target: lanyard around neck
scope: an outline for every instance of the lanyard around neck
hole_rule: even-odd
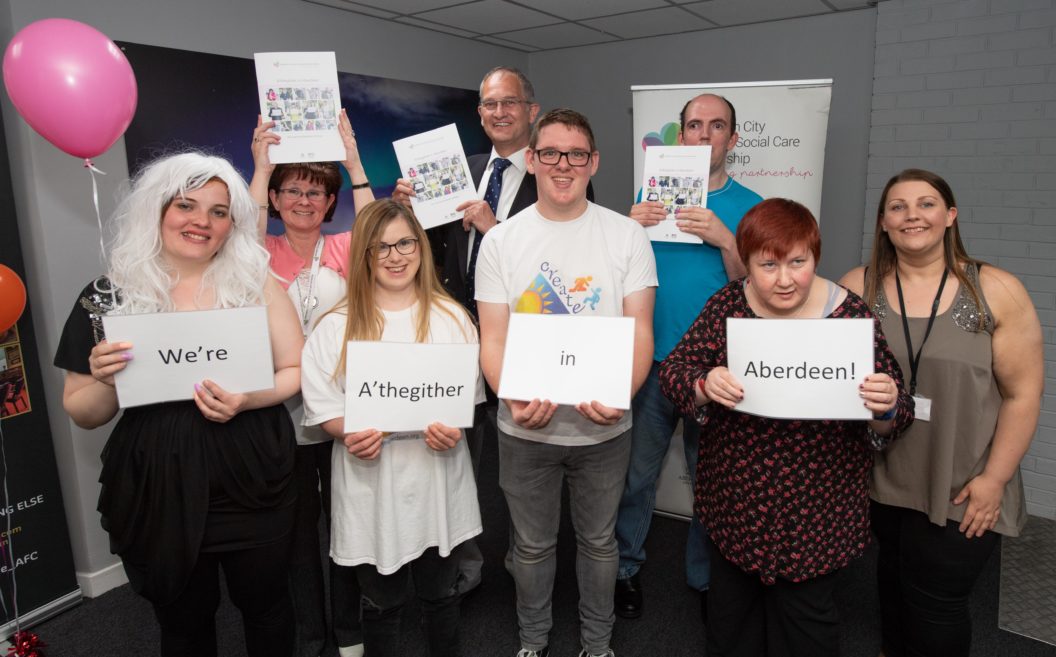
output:
[[[313,296],[313,292],[321,261],[321,256],[324,244],[324,238],[320,234],[315,248],[306,292],[301,289],[299,273],[296,280],[302,323],[302,333],[306,338],[309,332],[309,324],[315,309],[318,304],[318,299]]]
[[[906,345],[910,363],[911,376],[909,389],[910,395],[915,395],[919,365],[924,346],[930,334],[940,303],[942,293],[947,280],[949,270],[945,268],[939,286],[933,302],[925,333],[918,349],[914,355],[913,348],[902,288],[896,265],[895,272],[896,289],[898,297]]]

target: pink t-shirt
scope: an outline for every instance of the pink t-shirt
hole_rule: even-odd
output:
[[[281,235],[276,236],[268,234],[265,238],[265,247],[271,256],[271,270],[281,278],[280,282],[285,290],[295,280],[299,272],[311,264],[296,254],[286,239]],[[332,269],[343,278],[347,275],[349,246],[352,232],[348,231],[331,235],[323,235],[324,243],[321,261],[321,267]]]

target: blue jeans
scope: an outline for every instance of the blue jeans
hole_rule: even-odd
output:
[[[613,599],[618,561],[618,552],[614,535],[617,509],[630,453],[630,431],[608,441],[592,445],[570,447],[530,441],[508,435],[499,428],[500,485],[506,497],[513,526],[512,573],[516,584],[518,621],[522,648],[538,651],[548,645],[552,619],[552,594],[557,562],[556,549],[560,519],[562,480],[567,478],[572,522],[577,544],[576,574],[580,597],[579,608],[582,647],[594,655],[608,650],[614,621]]]
[[[667,450],[679,419],[683,419],[683,440],[688,471],[695,480],[700,428],[692,417],[683,417],[669,400],[661,392],[658,375],[659,362],[654,362],[646,380],[632,401],[633,417],[631,460],[619,508],[616,530],[619,552],[618,579],[626,579],[636,574],[646,559],[644,545],[649,529],[655,505],[656,485]],[[696,590],[707,590],[710,583],[710,562],[707,533],[694,512],[690,525],[686,549],[686,573],[688,586]]]

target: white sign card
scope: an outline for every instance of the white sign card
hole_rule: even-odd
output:
[[[455,210],[458,206],[467,201],[477,200],[477,191],[471,177],[466,158],[455,123],[392,142],[401,171],[401,177],[409,180],[415,194],[411,199],[413,209],[421,225],[426,229],[461,219],[463,213]]]
[[[874,369],[873,319],[767,319],[727,318],[727,343],[728,369],[743,386],[744,398],[735,408],[740,411],[767,417],[790,419],[833,419],[856,420],[871,419],[872,415],[859,395],[858,386]]]
[[[340,109],[340,95],[335,56],[334,52],[283,52],[279,53],[254,53],[261,119],[277,123],[271,130],[281,137],[281,144],[269,146],[269,157],[273,164],[302,162],[339,161],[345,160],[345,149],[337,128]]]
[[[687,207],[706,207],[711,153],[711,145],[697,146],[650,146],[646,148],[642,184],[641,201],[658,201],[664,203],[669,216],[658,224],[645,228],[651,241],[677,242],[698,244],[702,243],[702,239],[692,234],[680,230],[676,224],[675,210]]]
[[[420,432],[435,421],[451,427],[468,428],[473,425],[479,367],[479,344],[394,343],[388,342],[348,342],[346,360],[344,432],[348,433],[369,429],[391,432]]]
[[[254,306],[216,310],[105,316],[102,319],[108,342],[131,342],[133,358],[124,369],[114,376],[120,408],[125,408],[154,403],[192,399],[195,384],[208,378],[230,393],[243,393],[274,388],[274,372],[266,308]]]
[[[526,401],[540,399],[566,405],[595,401],[613,408],[629,410],[634,346],[634,319],[629,317],[606,317],[513,313],[510,317],[498,394],[499,398]]]

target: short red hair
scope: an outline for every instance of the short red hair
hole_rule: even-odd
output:
[[[808,208],[793,200],[781,198],[771,198],[762,201],[753,207],[745,214],[736,231],[736,245],[742,261],[747,268],[749,257],[757,253],[768,253],[779,259],[785,257],[791,249],[797,246],[804,245],[814,254],[815,265],[820,262],[821,248],[821,237],[817,222]]]

